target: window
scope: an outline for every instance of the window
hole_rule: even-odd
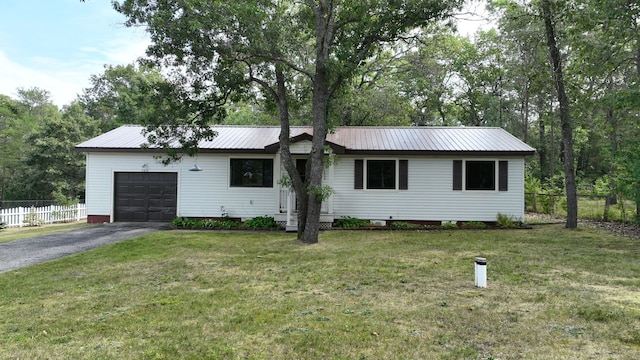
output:
[[[273,187],[273,159],[230,159],[230,171],[231,175],[230,184],[233,187]]]
[[[354,189],[363,189],[366,183],[366,189],[387,189],[396,190],[394,189],[404,190],[408,190],[408,160],[366,160],[356,159],[354,163]],[[366,162],[366,171],[365,169]]]
[[[495,161],[466,161],[465,178],[466,190],[495,190]]]
[[[453,190],[487,190],[496,190],[497,187],[499,191],[508,191],[508,161],[471,161],[453,160]],[[496,162],[498,165],[498,174],[496,178]],[[499,184],[496,186],[496,179]],[[463,174],[463,166],[464,168],[464,177]]]
[[[396,180],[396,160],[367,160],[367,189],[396,189],[395,179]]]

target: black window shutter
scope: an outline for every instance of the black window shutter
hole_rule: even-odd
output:
[[[463,163],[462,160],[454,160],[453,163],[453,190],[462,190],[462,167]]]
[[[363,160],[361,159],[357,159],[355,160],[354,177],[354,189],[363,189]]]
[[[499,161],[499,191],[508,191],[508,161]]]
[[[399,190],[408,190],[408,160],[399,160]]]

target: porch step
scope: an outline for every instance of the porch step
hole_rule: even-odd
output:
[[[285,225],[286,229],[285,227],[286,232],[297,232],[298,230],[298,225],[297,218],[293,219],[291,219],[291,224],[287,225]]]

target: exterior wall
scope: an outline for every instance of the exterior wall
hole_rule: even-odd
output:
[[[520,220],[524,219],[524,157],[473,158],[473,160],[508,160],[508,191],[452,191],[452,162],[463,158],[446,156],[429,158],[410,156],[402,157],[338,156],[334,164],[326,173],[325,184],[331,185],[335,192],[327,203],[328,213],[333,213],[335,219],[345,216],[376,220],[469,221],[495,221],[498,212]],[[200,154],[196,163],[204,170],[199,172],[187,171],[196,160],[188,157],[180,163],[165,167],[157,162],[151,154],[105,153],[87,153],[86,201],[88,217],[95,219],[113,219],[113,186],[114,172],[134,172],[145,170],[151,172],[178,172],[178,191],[177,216],[192,217],[220,217],[223,209],[230,217],[247,218],[278,214],[280,189],[277,183],[282,173],[279,155],[258,155]],[[354,190],[354,159],[408,159],[408,190]],[[229,159],[242,158],[274,158],[274,187],[268,188],[229,187]]]
[[[376,220],[465,221],[495,221],[499,212],[519,220],[524,220],[524,161],[523,157],[513,158],[473,158],[473,160],[508,160],[508,191],[452,191],[453,160],[463,158],[445,157],[424,158],[416,157],[379,157],[345,156],[339,158],[335,166],[333,186],[334,190],[333,201],[336,219],[345,216]],[[408,190],[354,190],[354,159],[408,159]]]
[[[304,141],[300,141],[290,144],[290,150],[291,154],[302,154],[306,155],[310,153],[312,148],[312,144],[311,141],[303,140]]]
[[[280,161],[273,155],[228,155],[200,154],[196,162],[204,171],[196,172],[188,171],[197,159],[186,158],[180,163],[164,166],[156,161],[151,154],[105,153],[87,153],[86,178],[86,193],[87,213],[94,218],[98,216],[102,219],[108,216],[113,222],[114,172],[134,172],[143,171],[143,165],[146,165],[145,171],[154,172],[178,172],[178,191],[177,216],[192,217],[218,217],[222,215],[222,207],[228,216],[240,218],[271,215],[278,211],[278,189],[277,181],[280,177],[279,166],[274,166],[274,188],[229,187],[229,158],[273,158],[276,165]]]

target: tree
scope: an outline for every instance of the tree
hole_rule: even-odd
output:
[[[60,114],[59,110],[51,101],[49,92],[35,87],[28,89],[18,88],[18,97],[15,101],[4,96],[0,100],[0,142],[3,151],[0,162],[2,166],[1,181],[2,200],[8,200],[29,199],[31,192],[24,182],[27,174],[31,169],[26,163],[24,157],[32,145],[30,138],[46,124],[59,118]]]
[[[199,129],[207,126],[212,116],[219,115],[227,101],[258,91],[277,108],[281,126],[280,149],[283,163],[292,181],[298,200],[298,238],[306,243],[316,243],[318,238],[325,146],[327,113],[338,90],[357,73],[364,63],[387,43],[392,43],[447,15],[450,10],[462,4],[461,0],[434,1],[430,0],[381,0],[347,1],[309,0],[297,2],[287,0],[273,1],[230,1],[162,0],[151,2],[144,0],[127,0],[115,3],[115,9],[128,17],[128,26],[146,24],[153,43],[147,51],[157,62],[177,70],[172,73],[173,80],[181,84],[186,97],[198,110],[188,123],[173,124]],[[291,96],[299,90],[300,86],[311,94],[310,111],[314,136],[307,163],[306,178],[303,182],[295,167],[289,149],[290,102],[295,99]]]
[[[79,199],[84,193],[85,167],[84,154],[75,151],[74,146],[98,133],[98,122],[86,116],[84,109],[77,101],[64,107],[61,116],[51,119],[29,138],[29,142],[32,144],[27,153],[25,161],[29,167],[29,171],[25,173],[24,187],[28,190],[30,199],[53,199],[55,194],[70,199]]]
[[[575,178],[574,158],[573,149],[573,132],[569,109],[569,101],[566,94],[563,73],[563,68],[561,56],[557,43],[554,23],[555,19],[552,12],[550,0],[541,0],[540,4],[542,16],[545,26],[545,32],[551,60],[553,77],[556,88],[560,111],[561,126],[562,132],[565,173],[565,185],[567,204],[567,213],[566,228],[577,228],[577,188]]]
[[[460,119],[461,107],[456,102],[457,83],[459,82],[454,65],[460,54],[463,40],[457,36],[451,34],[444,28],[439,28],[418,40],[418,46],[402,56],[402,65],[397,73],[402,91],[414,104],[414,114],[412,122],[417,125],[437,125],[442,126],[457,125]]]
[[[145,124],[149,118],[150,108],[156,98],[156,90],[166,82],[159,69],[151,66],[130,64],[113,66],[107,64],[102,75],[92,75],[90,79],[91,87],[85,89],[79,99],[86,109],[88,116],[100,121],[100,127],[103,133],[125,124]]]
[[[5,195],[7,192],[7,188],[11,186],[12,179],[15,175],[15,168],[19,165],[21,150],[24,147],[23,136],[26,127],[21,120],[23,115],[17,102],[4,95],[0,95],[0,152],[3,156],[0,156],[0,201],[5,200]]]

